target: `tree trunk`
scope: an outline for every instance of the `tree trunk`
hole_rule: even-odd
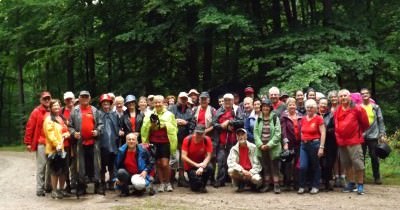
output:
[[[333,11],[332,10],[332,0],[323,0],[323,24],[324,26],[328,26],[332,24]]]
[[[375,66],[372,70],[371,81],[371,97],[374,98],[376,97],[376,72],[380,70]]]
[[[293,28],[294,26],[293,16],[292,14],[290,5],[289,0],[283,0],[283,4],[286,17],[289,28]]]
[[[3,95],[4,97],[4,91],[5,81],[6,71],[5,69],[1,71],[0,78],[0,127],[2,127],[3,118],[3,114],[4,100],[5,102]]]
[[[25,114],[25,109],[24,88],[23,71],[24,64],[21,61],[17,61],[18,80],[19,96],[20,111],[21,111],[24,116]]]
[[[231,75],[231,71],[230,58],[230,45],[229,47],[230,42],[229,38],[230,36],[229,32],[226,32],[225,41],[225,51],[224,66],[225,68],[223,70],[223,74],[226,75]]]
[[[263,26],[264,22],[262,16],[262,7],[260,1],[261,0],[251,0],[251,7],[253,15],[256,20],[255,22],[257,27],[259,31],[261,36],[262,36],[266,35],[264,33]]]
[[[234,44],[234,48],[232,58],[232,81],[235,82],[239,82],[240,75],[239,71],[239,67],[240,51],[240,41],[236,40]]]
[[[300,0],[301,13],[302,17],[302,24],[305,25],[306,25],[307,21],[306,8],[305,1],[307,0]]]
[[[315,0],[307,0],[309,1],[310,13],[310,21],[312,25],[315,24],[313,25],[317,24],[316,15],[316,4]]]
[[[72,39],[68,39],[67,43],[69,47],[68,51],[67,49],[66,61],[67,79],[67,89],[71,91],[75,90],[74,89],[74,58],[73,51],[71,48],[73,44],[71,40]]]
[[[292,18],[293,16],[294,25],[297,26],[298,24],[298,16],[297,9],[296,0],[291,0]]]
[[[204,46],[203,65],[203,90],[208,90],[208,87],[209,89],[211,85],[212,73],[212,68],[213,48],[213,31],[211,28],[207,28],[209,29],[206,29],[204,38],[205,38]]]
[[[118,68],[120,75],[120,80],[122,80],[126,77],[125,72],[124,56],[124,52],[121,48],[119,55],[118,56]]]
[[[188,51],[186,57],[187,68],[188,68],[187,74],[187,78],[190,83],[191,87],[196,88],[198,87],[199,76],[198,65],[198,48],[196,43],[195,40],[191,39],[190,41],[189,39]]]
[[[94,49],[95,48],[91,47],[87,50],[87,67],[89,74],[89,89],[93,96],[95,96],[97,95],[96,82],[95,61],[95,56]]]
[[[107,53],[107,63],[108,75],[107,90],[109,93],[112,89],[113,82],[112,65],[112,57],[113,53],[112,48],[112,44],[110,43],[108,44]]]
[[[280,13],[281,11],[280,0],[273,0],[272,3],[272,11],[271,11],[273,23],[273,32],[276,33],[280,33],[281,31],[281,22]]]

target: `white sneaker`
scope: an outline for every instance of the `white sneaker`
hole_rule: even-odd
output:
[[[314,187],[313,187],[310,192],[310,194],[317,194],[319,191],[319,189]]]
[[[170,192],[174,191],[173,190],[172,185],[170,183],[166,183],[168,184],[165,184],[165,191]]]
[[[300,194],[304,194],[305,190],[304,188],[299,188],[297,193]]]
[[[165,190],[166,185],[163,183],[162,182],[159,186],[157,191],[160,192],[164,192]]]

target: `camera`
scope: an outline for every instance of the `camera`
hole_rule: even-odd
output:
[[[151,114],[150,117],[150,122],[153,124],[158,124],[156,125],[160,126],[160,121],[158,115],[154,114]]]

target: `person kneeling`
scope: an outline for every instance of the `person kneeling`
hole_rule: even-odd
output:
[[[182,149],[182,159],[184,162],[184,170],[188,173],[189,179],[189,184],[192,191],[207,193],[206,186],[207,182],[213,172],[211,164],[210,165],[211,154],[213,150],[211,138],[205,135],[205,125],[197,125],[194,131],[194,134],[188,136],[183,140]]]
[[[247,141],[247,133],[245,129],[241,128],[236,130],[236,135],[238,143],[232,147],[228,156],[227,162],[228,166],[228,172],[232,180],[234,185],[238,187],[237,192],[243,192],[246,184],[251,184],[254,189],[260,188],[262,181],[260,174],[261,170],[261,166],[259,161],[256,155],[256,145]]]
[[[115,182],[121,191],[121,196],[129,196],[129,185],[133,185],[134,191],[139,194],[143,194],[148,187],[149,194],[154,196],[154,190],[152,186],[152,178],[149,174],[153,169],[154,164],[155,160],[150,154],[150,152],[138,143],[138,133],[129,133],[126,137],[126,143],[120,147],[116,158],[114,170],[116,175]]]

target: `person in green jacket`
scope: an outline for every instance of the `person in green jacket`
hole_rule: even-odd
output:
[[[169,112],[164,105],[164,97],[160,95],[155,95],[153,101],[154,105],[154,109],[150,113],[145,116],[141,130],[142,143],[149,143],[153,144],[155,148],[156,168],[159,180],[161,184],[158,189],[158,192],[163,192],[165,191],[172,192],[173,190],[170,180],[171,172],[169,163],[169,159],[171,155],[175,155],[177,146],[177,122],[173,113]]]
[[[259,156],[261,164],[263,169],[264,185],[260,190],[260,192],[265,192],[270,190],[272,188],[269,186],[273,186],[274,191],[277,195],[281,192],[279,184],[279,170],[280,154],[282,150],[281,139],[281,128],[279,119],[277,115],[273,110],[272,102],[268,99],[263,99],[261,106],[261,115],[257,119],[254,128],[254,135],[255,143],[258,149],[256,154]]]

